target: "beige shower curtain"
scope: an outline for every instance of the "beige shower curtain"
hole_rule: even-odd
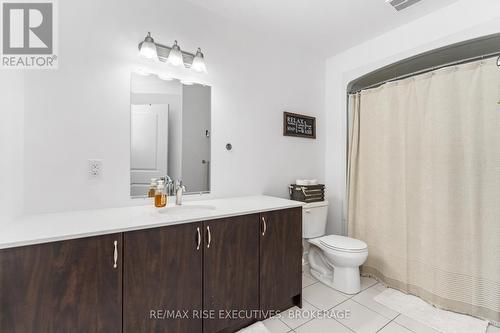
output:
[[[439,307],[487,319],[498,325],[500,321],[500,69],[496,65],[496,58],[443,69],[391,83],[350,96],[349,105],[348,225],[349,235],[368,243],[369,257],[362,269],[363,274],[375,276],[390,286],[405,292],[419,296]]]

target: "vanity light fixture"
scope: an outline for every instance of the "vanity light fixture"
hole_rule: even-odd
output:
[[[206,64],[205,66],[204,56],[200,48],[198,48],[191,67],[194,71],[203,73],[207,73]]]
[[[153,39],[149,31],[148,33],[144,40],[140,45],[139,50],[140,48],[140,55],[144,58],[149,59],[153,59],[157,58],[157,53],[156,44],[155,44]]]
[[[206,63],[201,48],[197,48],[196,54],[184,51],[182,51],[176,40],[171,47],[157,43],[156,44],[148,31],[147,36],[138,45],[141,57],[149,59],[157,59],[163,62],[166,62],[174,66],[189,68],[196,72],[207,73]]]

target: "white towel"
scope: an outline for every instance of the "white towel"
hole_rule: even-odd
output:
[[[266,328],[262,322],[258,322],[254,324],[239,331],[237,332],[242,333],[270,333],[270,331]]]

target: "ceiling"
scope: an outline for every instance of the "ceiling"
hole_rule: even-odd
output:
[[[322,56],[327,57],[402,25],[452,3],[458,0],[423,0],[408,8],[399,12],[383,0],[187,0],[192,3],[203,7],[222,16],[245,25],[275,39],[295,43],[299,46],[308,48]]]

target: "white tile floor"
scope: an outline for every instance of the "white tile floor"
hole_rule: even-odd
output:
[[[287,312],[282,314],[280,318],[271,318],[264,321],[265,326],[273,333],[285,333],[289,332],[302,333],[373,333],[377,332],[384,333],[439,333],[433,329],[409,318],[374,301],[375,297],[384,290],[384,286],[369,278],[362,278],[362,291],[358,294],[353,296],[344,294],[327,287],[320,283],[306,271],[303,275],[303,309],[294,308]],[[317,313],[313,310],[349,310],[351,315],[347,318],[311,318],[310,313]],[[487,333],[500,333],[500,329],[489,325]],[[304,313],[302,317],[297,314]],[[339,315],[343,312],[335,312]]]

